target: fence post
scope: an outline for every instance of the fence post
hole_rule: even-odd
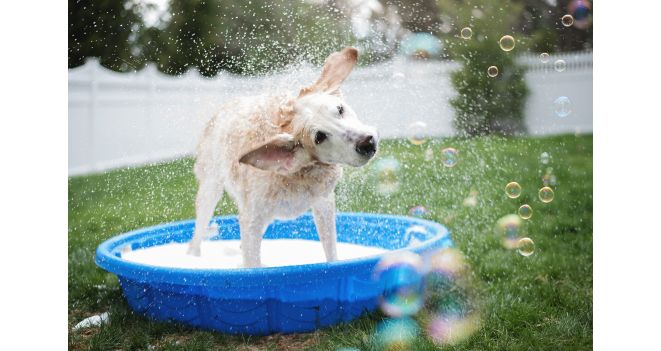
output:
[[[97,100],[98,96],[98,76],[97,72],[100,62],[95,58],[89,58],[86,63],[90,68],[89,72],[90,86],[89,115],[89,137],[90,142],[88,151],[91,170],[93,171],[97,171],[101,170],[96,157],[95,133],[96,127]]]

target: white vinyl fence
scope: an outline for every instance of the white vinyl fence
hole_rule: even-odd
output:
[[[292,92],[314,81],[319,71],[319,67],[299,66],[279,74],[263,77],[241,77],[224,73],[213,79],[204,78],[194,70],[176,78],[160,73],[152,65],[136,73],[118,73],[105,69],[95,60],[90,60],[84,66],[69,70],[69,172],[70,176],[97,172],[118,167],[162,161],[192,154],[203,126],[220,104],[233,97],[286,89]],[[448,136],[454,133],[452,126],[453,111],[448,101],[455,93],[450,82],[450,73],[460,66],[451,62],[424,62],[399,59],[387,63],[356,69],[343,85],[344,97],[365,123],[376,125],[382,138],[405,136],[408,125],[415,121],[425,121],[431,134],[437,136]],[[592,132],[592,53],[573,53],[551,57],[548,63],[542,64],[537,56],[524,56],[519,58],[520,62],[528,67],[526,80],[531,91],[527,102],[525,115],[529,133],[535,135],[584,132]],[[560,96],[567,96],[571,101],[571,114],[563,119],[555,115],[553,101]],[[553,67],[554,60],[564,59],[568,65],[563,72],[556,72]]]

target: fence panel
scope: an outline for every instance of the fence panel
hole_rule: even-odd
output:
[[[219,106],[233,97],[273,91],[295,91],[315,80],[319,68],[303,65],[268,77],[239,77],[224,73],[213,79],[202,78],[194,69],[182,76],[172,77],[159,73],[152,65],[136,73],[116,73],[101,67],[97,60],[92,59],[83,66],[69,70],[69,175],[92,173],[119,167],[162,161],[192,154],[203,126],[212,116]],[[346,99],[363,121],[378,128],[381,137],[404,137],[409,124],[414,121],[424,121],[433,136],[448,136],[453,134],[452,121],[454,112],[448,102],[455,93],[450,82],[450,73],[461,66],[453,62],[423,62],[398,59],[387,63],[357,68],[344,84],[343,89]],[[519,62],[527,67],[526,80],[531,91],[525,109],[526,123],[530,134],[537,135],[583,132],[592,132],[592,53],[571,53],[550,57],[548,63],[542,63],[538,56],[526,55],[519,57]],[[571,101],[571,114],[563,119],[554,114],[554,101],[560,96],[567,96]],[[566,62],[566,69],[560,73],[554,70],[554,62],[560,58]]]

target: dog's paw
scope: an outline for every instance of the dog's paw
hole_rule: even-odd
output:
[[[201,250],[200,246],[196,246],[190,245],[189,246],[187,250],[187,254],[189,255],[198,257],[201,256]]]

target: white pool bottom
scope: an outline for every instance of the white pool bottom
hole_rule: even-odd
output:
[[[199,258],[186,254],[188,243],[174,243],[146,248],[122,253],[122,258],[128,261],[164,267],[182,268],[215,269],[240,268],[242,261],[239,240],[217,240],[202,242],[202,254]],[[317,241],[296,239],[279,239],[275,240],[262,240],[261,253],[262,265],[266,267],[274,267],[327,262],[321,243]],[[338,260],[345,260],[382,254],[388,250],[378,248],[338,242],[337,246]]]

